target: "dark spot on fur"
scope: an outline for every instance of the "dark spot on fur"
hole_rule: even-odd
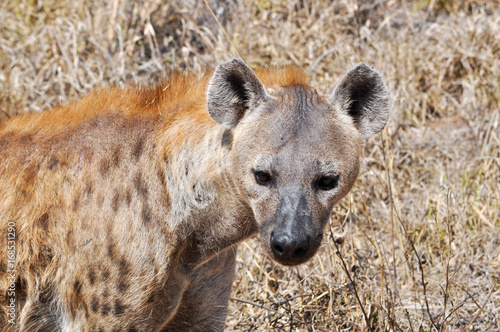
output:
[[[7,270],[7,265],[5,261],[0,261],[0,273],[5,273]],[[32,270],[31,266],[30,269],[31,270]],[[34,266],[33,269],[34,271]]]
[[[82,304],[83,306],[82,295],[82,285],[80,281],[79,280],[75,280],[73,284],[73,291],[72,298],[70,304],[70,308],[72,309],[70,313],[71,317],[75,318],[75,310],[73,309],[79,308]]]
[[[31,190],[35,182],[36,177],[38,173],[38,171],[37,167],[33,164],[30,165],[24,169],[23,178],[23,186],[21,189],[27,192]]]
[[[95,271],[91,268],[90,268],[87,275],[89,280],[90,285],[93,285],[95,281],[96,276],[95,275]]]
[[[129,264],[125,259],[121,259],[121,260],[119,263],[119,273],[120,277],[124,278],[125,277],[128,275],[130,268]]]
[[[166,182],[164,174],[161,168],[162,167],[158,168],[157,173],[158,178],[162,187],[165,188],[166,186]]]
[[[108,159],[104,158],[100,161],[99,170],[99,174],[100,172],[101,176],[104,176],[109,172],[110,168],[110,164]]]
[[[48,227],[49,217],[47,213],[44,213],[39,219],[39,225],[44,229],[42,230],[47,231],[48,229]]]
[[[52,170],[59,164],[59,160],[55,157],[53,157],[50,162],[48,167],[51,171]]]
[[[193,192],[195,193],[195,198],[194,196],[196,202],[201,203],[203,200],[202,194],[201,196],[199,192],[198,193],[196,189],[196,185],[195,183],[192,187]]]
[[[105,316],[107,316],[111,310],[110,306],[106,303],[105,302],[102,306],[101,310],[101,314]]]
[[[79,280],[75,280],[74,284],[73,285],[73,289],[75,294],[78,295],[81,293],[81,289],[82,285]]]
[[[115,315],[119,315],[122,314],[125,308],[121,303],[119,300],[115,300],[114,307],[114,313]]]
[[[108,244],[107,250],[108,254],[111,258],[114,256],[114,243],[109,243],[111,244]]]
[[[97,201],[99,209],[100,208],[102,207],[104,201],[104,197],[102,192],[99,192],[97,196]]]
[[[91,301],[91,308],[94,313],[96,313],[98,311],[99,307],[99,302],[96,296],[93,296],[92,300]]]
[[[131,193],[129,189],[128,188],[125,194],[125,199],[127,206],[130,206],[132,198],[132,197]]]
[[[53,289],[50,287],[48,287],[40,292],[38,301],[43,304],[47,304],[51,302],[53,299]]]
[[[232,148],[233,140],[233,134],[231,130],[230,129],[226,129],[223,134],[222,137],[221,144],[224,148],[226,146],[230,149]]]
[[[142,209],[141,214],[142,219],[144,224],[146,225],[150,222],[152,217],[151,214],[151,210],[147,204],[145,204]]]
[[[128,328],[127,332],[138,332],[138,330],[134,327],[132,326]]]
[[[93,118],[88,122],[88,126],[91,128],[96,128],[99,124],[100,122],[100,118],[98,116],[97,118]]]
[[[102,273],[102,277],[104,281],[105,281],[109,278],[110,274],[109,270],[105,269],[104,269]]]
[[[84,192],[87,197],[88,198],[93,192],[93,188],[92,183],[93,182],[89,181],[86,183],[86,187],[84,191]]]
[[[135,159],[135,161],[139,161],[138,160],[142,152],[144,143],[144,138],[140,137],[136,143],[133,149],[133,153],[132,151],[133,156]]]
[[[77,193],[76,196],[73,201],[73,205],[72,208],[74,212],[77,211],[78,208],[80,203],[80,193]]]
[[[104,330],[101,326],[98,330],[98,332],[104,332]]]
[[[25,278],[19,277],[16,280],[15,285],[16,293],[16,297],[22,300],[26,298],[27,290],[27,281]]]
[[[129,285],[122,280],[122,282],[121,280],[117,287],[117,290],[121,293],[125,292],[128,289]]]
[[[138,172],[135,177],[133,181],[136,189],[139,195],[140,196],[144,199],[146,199],[148,195],[148,190],[146,185],[142,177],[142,173]]]
[[[155,302],[156,298],[154,294],[151,294],[147,300],[146,304],[147,302],[147,304],[151,304]]]
[[[164,188],[161,197],[163,206],[165,207],[166,211],[170,210],[171,202],[170,197],[166,189],[167,188]]]
[[[66,235],[66,244],[71,247],[73,244],[73,232],[70,230],[69,230]]]
[[[111,204],[112,208],[114,212],[117,212],[119,205],[120,196],[118,191],[115,189],[112,199]]]
[[[26,134],[28,135],[21,136],[19,139],[19,140],[23,145],[27,145],[33,142],[33,134]],[[14,135],[14,132],[10,131],[9,133],[10,135]]]
[[[88,317],[89,315],[88,311],[88,308],[85,302],[82,302],[82,306],[85,312],[85,317],[89,318]]]
[[[112,157],[112,162],[113,166],[117,167],[119,165],[120,161],[121,154],[119,145],[114,149]]]
[[[65,154],[60,155],[58,159],[59,161],[59,166],[62,167],[67,167],[68,165],[69,156],[67,152],[63,153]]]
[[[49,265],[52,261],[54,255],[52,247],[46,246],[45,245],[41,247],[39,256],[40,264],[41,266],[45,266]]]

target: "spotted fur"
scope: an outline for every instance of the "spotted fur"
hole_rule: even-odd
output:
[[[233,60],[202,76],[196,76],[187,72],[172,74],[154,88],[131,86],[125,89],[113,88],[95,91],[79,101],[39,113],[21,115],[0,124],[0,234],[8,234],[10,224],[15,232],[15,275],[10,279],[7,236],[1,236],[0,249],[0,330],[9,331],[222,331],[234,268],[236,244],[260,230],[264,246],[271,256],[283,264],[294,265],[309,259],[315,252],[322,236],[322,230],[334,203],[347,193],[357,176],[360,138],[382,129],[387,117],[387,93],[379,75],[362,64],[348,74],[331,99],[324,98],[309,86],[307,74],[294,67],[253,71],[240,60]],[[307,253],[299,258],[279,256],[273,246],[272,233],[303,221],[300,230],[309,236]],[[328,194],[320,194],[312,186],[320,171],[338,175],[338,188]],[[275,175],[273,187],[255,184],[255,168],[265,169]],[[15,324],[10,324],[9,308],[11,280],[15,286]]]

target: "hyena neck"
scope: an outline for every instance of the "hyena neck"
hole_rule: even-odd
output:
[[[243,240],[256,231],[253,215],[234,182],[231,175],[230,159],[231,155],[231,135],[225,127],[215,123],[209,118],[205,121],[200,121],[199,117],[195,120],[189,117],[177,119],[178,123],[170,126],[163,132],[161,138],[163,149],[163,167],[166,185],[170,197],[177,197],[171,203],[170,210],[172,223],[171,227],[179,230],[190,247],[187,251],[191,253],[198,252],[195,256],[185,258],[192,264],[197,264],[214,254]],[[211,236],[206,235],[209,228]]]

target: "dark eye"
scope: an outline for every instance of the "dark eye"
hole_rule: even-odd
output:
[[[317,181],[317,185],[319,189],[325,191],[333,189],[338,186],[338,182],[339,176],[331,175],[325,175],[327,176],[323,176]]]
[[[259,185],[266,185],[270,183],[271,181],[271,175],[268,173],[261,171],[255,171],[254,174],[256,181]]]

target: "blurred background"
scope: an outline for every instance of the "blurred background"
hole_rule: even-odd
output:
[[[335,208],[320,253],[307,264],[294,268],[285,268],[274,263],[262,253],[258,240],[252,239],[240,245],[237,270],[225,328],[230,331],[500,331],[500,326],[500,78],[500,5],[498,0],[337,0],[267,0],[247,1],[189,0],[185,1],[133,0],[10,0],[0,2],[0,121],[27,111],[39,111],[83,96],[93,89],[132,82],[152,83],[173,69],[202,72],[234,57],[240,57],[253,67],[290,64],[302,67],[310,74],[312,83],[324,95],[330,95],[342,75],[355,64],[364,62],[378,70],[385,79],[391,93],[392,113],[387,128],[364,144],[360,177],[351,193]]]

